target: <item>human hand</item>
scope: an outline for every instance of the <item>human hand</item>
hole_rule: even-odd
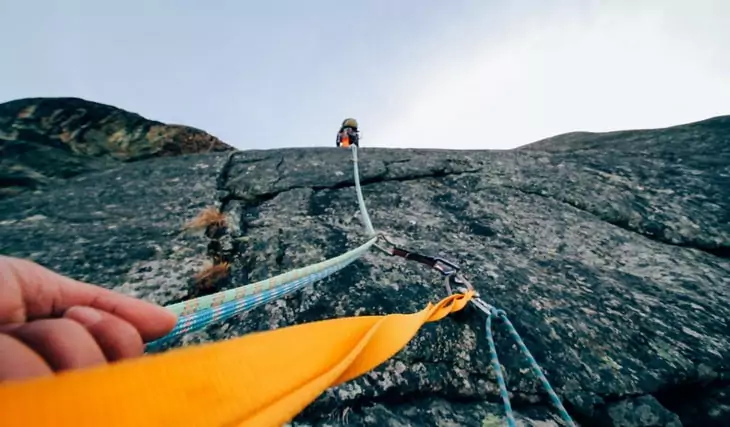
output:
[[[144,343],[162,337],[173,328],[176,322],[176,316],[162,307],[97,286],[77,281],[51,271],[31,261],[0,255],[0,381],[25,379],[49,375],[63,370],[78,369],[143,355]]]

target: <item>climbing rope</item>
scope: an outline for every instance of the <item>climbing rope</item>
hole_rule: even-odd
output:
[[[165,306],[179,317],[173,329],[166,335],[146,345],[146,351],[156,350],[178,337],[232,317],[297,291],[312,283],[325,278],[344,268],[365,254],[383,236],[378,236],[374,230],[366,207],[360,183],[357,150],[357,145],[351,145],[353,168],[353,174],[361,218],[370,240],[356,248],[336,257],[251,284]]]
[[[166,306],[169,309],[179,316],[177,322],[172,331],[163,337],[147,344],[147,351],[158,349],[175,338],[210,325],[230,318],[236,315],[285,296],[326,277],[344,268],[359,258],[373,246],[377,239],[373,238],[364,244],[339,256],[318,263],[294,270],[248,285]]]
[[[475,293],[473,286],[462,276],[458,265],[442,258],[423,255],[397,246],[385,236],[375,231],[366,207],[360,182],[357,146],[351,145],[353,168],[353,175],[360,214],[366,233],[371,239],[362,245],[341,255],[316,264],[293,270],[256,283],[177,303],[166,307],[179,316],[177,324],[169,334],[147,345],[147,350],[153,350],[180,336],[230,318],[236,315],[285,296],[339,271],[365,254],[372,246],[388,255],[399,257],[426,265],[442,274],[445,279],[444,283],[448,295],[452,295],[452,286],[466,287],[465,292]],[[482,300],[476,293],[470,301],[486,314],[486,326],[492,366],[495,372],[509,427],[515,427],[516,423],[495,346],[491,326],[493,316],[502,319],[528,361],[533,372],[540,380],[564,421],[570,426],[575,425],[534,358],[529,351],[504,311],[496,309]],[[380,239],[385,244],[377,244]]]
[[[352,379],[374,368],[405,346],[424,323],[438,320],[471,302],[487,315],[486,326],[492,366],[495,371],[509,427],[516,426],[491,329],[492,317],[501,319],[567,424],[574,427],[574,423],[504,311],[496,309],[482,300],[468,281],[461,275],[459,266],[442,258],[427,256],[398,247],[382,234],[375,231],[367,211],[361,189],[356,145],[352,145],[353,174],[361,216],[369,241],[339,256],[255,283],[170,305],[165,307],[178,315],[178,322],[168,335],[148,344],[148,349],[154,349],[178,337],[284,296],[335,273],[361,257],[373,246],[386,254],[422,263],[441,273],[448,296],[435,305],[430,304],[420,312],[407,315],[359,316],[327,320],[252,334],[230,340],[179,349],[155,355],[13,384],[0,384],[0,412],[8,426],[45,425],[49,424],[86,426],[161,425],[267,426],[287,422],[326,389]],[[466,287],[460,294],[452,293],[454,287]],[[255,385],[257,390],[253,394],[246,385]],[[85,402],[81,411],[77,408],[79,400]],[[295,371],[286,369],[296,365]]]
[[[571,427],[575,427],[575,423],[565,408],[536,361],[513,325],[508,318],[505,312],[490,305],[477,296],[470,301],[486,314],[485,328],[490,352],[491,365],[495,373],[502,401],[504,406],[508,427],[516,427],[516,423],[510,402],[505,380],[502,373],[502,369],[497,353],[492,330],[492,318],[499,318],[507,328],[508,332],[517,344],[521,352],[527,360],[534,375],[538,378],[553,404],[556,408],[564,422]]]
[[[495,316],[503,320],[509,332],[528,361],[533,372],[539,379],[554,405],[558,410],[562,419],[571,427],[575,427],[575,423],[565,409],[557,395],[542,371],[539,365],[527,348],[523,341],[503,310],[498,310],[482,300],[474,290],[473,286],[459,273],[460,269],[458,265],[442,258],[423,255],[396,246],[383,235],[379,235],[390,247],[386,248],[379,245],[374,246],[389,255],[415,261],[428,266],[441,273],[445,278],[445,286],[448,294],[452,295],[452,285],[466,287],[465,292],[474,292],[476,296],[469,300],[487,314],[486,323],[487,336],[491,357],[491,364],[495,372],[509,427],[517,427],[496,349],[491,328],[492,317]],[[364,223],[369,235],[376,235],[365,207],[359,180],[357,150],[357,146],[352,145],[354,173],[358,200]]]
[[[365,204],[362,192],[359,176],[359,171],[357,151],[357,145],[351,145],[352,154],[353,168],[354,179],[358,203],[361,214],[362,220],[368,236],[374,236],[376,233],[373,227],[367,210]]]

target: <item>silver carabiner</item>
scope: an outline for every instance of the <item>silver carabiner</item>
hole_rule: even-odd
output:
[[[456,291],[474,291],[474,296],[470,301],[481,311],[488,315],[494,310],[494,307],[480,298],[478,291],[476,291],[472,284],[459,273],[446,276],[444,283],[448,295],[453,295],[452,283],[456,285],[460,285],[464,286]]]

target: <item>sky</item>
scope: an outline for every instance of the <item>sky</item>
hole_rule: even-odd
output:
[[[361,146],[472,149],[509,149],[560,133],[664,127],[730,113],[730,0],[366,0],[356,1],[316,0],[136,0],[114,1],[88,0],[0,0],[0,102],[27,97],[73,96],[122,108],[155,120],[198,127],[241,149],[332,146],[342,119],[353,116],[360,122]]]

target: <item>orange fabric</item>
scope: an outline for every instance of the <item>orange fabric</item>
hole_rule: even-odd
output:
[[[349,147],[350,145],[349,134],[348,136],[347,132],[343,132],[343,136],[341,138],[341,146],[344,147]]]
[[[4,427],[52,426],[97,427],[197,426],[232,427],[282,426],[328,388],[353,379],[376,367],[402,349],[425,323],[439,320],[452,312],[461,310],[473,296],[473,292],[449,296],[417,313],[351,317],[321,321],[252,334],[231,340],[182,348],[95,368],[64,373],[51,377],[0,385],[0,415]]]

